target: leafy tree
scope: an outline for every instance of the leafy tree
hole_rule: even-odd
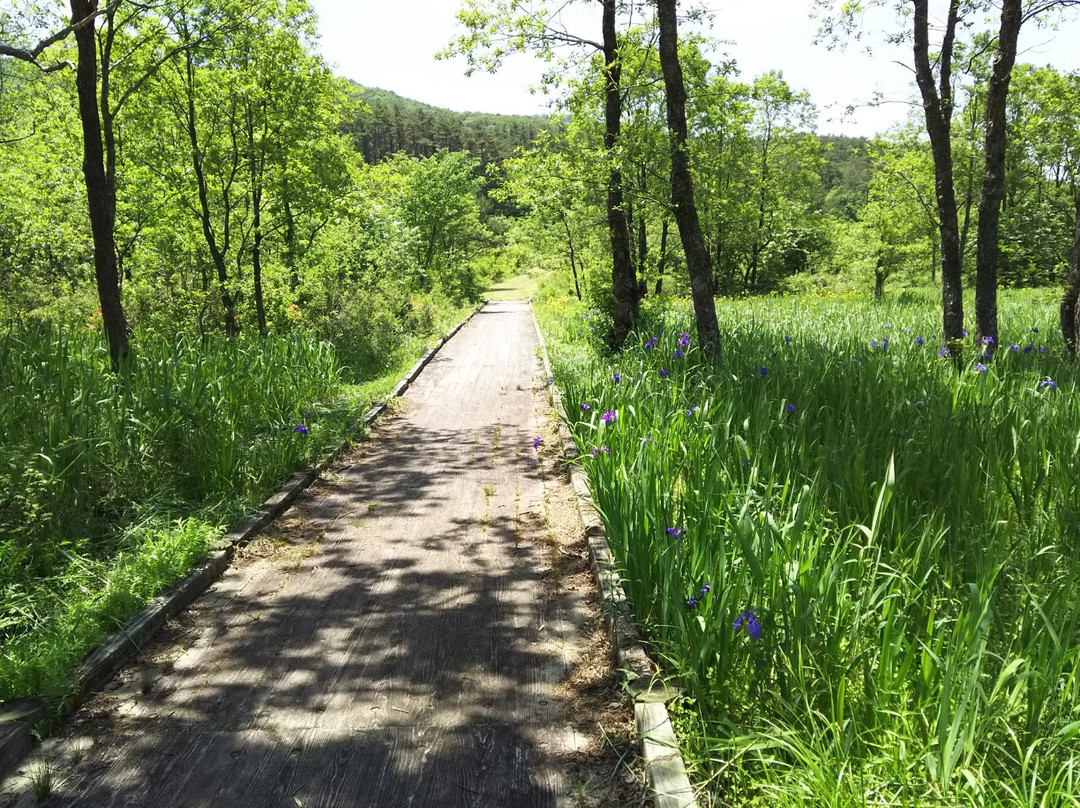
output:
[[[1080,75],[1060,73],[1050,68],[1029,67],[1017,71],[1014,81],[1015,90],[1010,99],[1010,129],[1009,148],[1014,166],[1008,182],[1008,201],[1003,223],[1004,271],[1007,277],[1019,282],[1054,280],[1058,268],[1066,266],[1065,286],[1060,307],[1060,323],[1065,342],[1075,350],[1077,338],[1077,297],[1080,284],[1077,267],[1080,239],[1080,89]]]
[[[822,191],[824,195],[821,201],[821,207],[824,213],[854,220],[867,201],[868,186],[873,172],[873,166],[868,151],[869,141],[863,137],[821,136],[824,163],[821,172]]]
[[[811,126],[815,112],[807,94],[794,92],[779,73],[771,72],[756,79],[750,93],[753,114],[750,132],[755,154],[749,166],[748,186],[753,202],[749,225],[749,254],[743,279],[750,290],[758,289],[762,264],[769,255],[782,255],[789,249],[799,250],[797,223],[808,216],[820,183],[821,151],[820,140],[804,131]]]
[[[586,280],[583,244],[588,238],[584,231],[591,225],[591,217],[588,212],[590,190],[580,177],[578,167],[573,164],[574,151],[557,147],[553,136],[544,135],[530,148],[503,163],[498,193],[512,198],[534,218],[565,253],[576,297],[581,301]]]
[[[479,195],[481,182],[475,171],[478,163],[466,153],[443,150],[424,160],[400,156],[390,163],[389,167],[399,172],[404,180],[400,190],[399,204],[404,224],[415,233],[414,258],[419,289],[440,287],[456,300],[470,299],[476,294],[475,281],[467,269],[467,262],[484,234],[480,220]]]

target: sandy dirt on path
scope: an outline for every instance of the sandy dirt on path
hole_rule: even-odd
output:
[[[440,351],[387,418],[271,529],[244,550],[228,573],[105,690],[85,706],[0,793],[0,805],[104,806],[288,806],[624,806],[644,804],[645,789],[635,764],[630,713],[611,671],[583,541],[557,446],[528,303],[490,303]]]

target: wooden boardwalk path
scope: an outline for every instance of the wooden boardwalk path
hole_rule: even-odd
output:
[[[565,804],[568,787],[560,761],[581,742],[561,712],[555,691],[575,652],[581,615],[573,599],[552,596],[542,576],[545,482],[531,442],[549,411],[537,359],[532,316],[526,303],[491,303],[444,347],[409,390],[398,409],[299,506],[292,523],[317,540],[293,547],[290,562],[259,560],[232,569],[198,605],[201,626],[193,642],[143,694],[133,684],[112,694],[113,704],[84,726],[85,750],[71,769],[58,773],[54,804],[75,808],[185,806],[240,808],[491,806],[553,806]]]

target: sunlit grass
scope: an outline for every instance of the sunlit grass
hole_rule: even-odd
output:
[[[540,273],[526,273],[502,279],[496,282],[485,290],[483,295],[486,300],[496,301],[526,300],[535,297],[543,279]]]
[[[1003,345],[989,362],[969,340],[960,366],[938,356],[940,327],[933,303],[917,297],[880,306],[854,298],[783,298],[722,303],[724,360],[715,368],[698,361],[689,311],[679,306],[650,308],[635,343],[615,359],[604,358],[590,313],[562,300],[540,312],[586,468],[631,600],[656,654],[686,687],[687,699],[679,713],[700,778],[724,805],[1074,805],[1079,800],[1077,735],[1080,731],[1080,593],[1080,419],[1076,369],[1055,332],[1056,309],[1046,295],[1007,296],[1002,305]]]

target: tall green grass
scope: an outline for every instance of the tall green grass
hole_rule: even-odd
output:
[[[585,311],[562,300],[540,312],[582,455],[628,594],[656,654],[687,689],[678,713],[701,781],[718,803],[736,805],[974,805],[1080,805],[1080,468],[1080,409],[1076,363],[1063,355],[1049,296],[1011,294],[1002,301],[1003,343],[991,361],[968,339],[960,364],[938,356],[941,326],[933,302],[916,297],[881,305],[853,298],[779,298],[722,303],[723,362],[711,367],[679,339],[693,333],[691,314],[682,306],[655,306],[647,312],[636,342],[618,357],[605,357]],[[760,638],[747,632],[748,615],[760,626]]]
[[[50,689],[62,694],[67,667],[163,586],[185,572],[229,522],[268,493],[294,470],[339,442],[347,412],[324,406],[340,393],[339,368],[331,345],[298,335],[206,343],[179,336],[175,341],[141,339],[135,361],[119,375],[110,374],[107,353],[97,335],[86,330],[42,326],[9,329],[0,335],[0,618],[0,700]]]

